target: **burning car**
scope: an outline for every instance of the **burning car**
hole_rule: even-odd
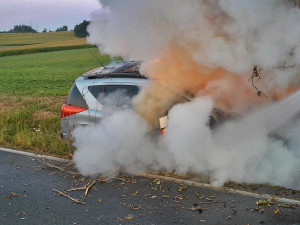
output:
[[[101,67],[88,72],[76,79],[76,80],[70,91],[65,104],[61,107],[61,136],[66,141],[71,139],[72,131],[77,127],[97,123],[103,118],[105,109],[109,103],[107,101],[119,101],[118,106],[122,105],[130,99],[139,93],[140,88],[150,83],[147,77],[140,72],[141,61],[122,61],[118,62],[114,62],[108,66]],[[213,128],[229,116],[217,109],[214,109],[210,116],[209,125]],[[167,111],[165,115],[159,118],[160,130],[163,135],[167,127]],[[190,92],[181,97],[183,98],[174,104],[191,101],[194,96]],[[111,96],[115,94],[115,99],[106,99],[107,96]]]
[[[139,61],[124,61],[120,62],[115,62],[108,66],[95,69],[84,74],[81,77],[77,78],[73,86],[70,91],[65,104],[61,107],[61,135],[64,140],[70,140],[73,130],[77,127],[92,124],[100,121],[103,116],[107,101],[105,97],[113,95],[117,93],[121,93],[123,97],[122,102],[123,104],[138,93],[141,87],[147,85],[148,82],[147,77],[140,73],[139,69],[141,62]]]

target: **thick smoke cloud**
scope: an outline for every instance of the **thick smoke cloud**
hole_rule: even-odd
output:
[[[300,110],[300,91],[297,94],[282,102],[267,107],[225,124],[212,132],[208,125],[209,116],[213,106],[213,101],[208,97],[196,98],[190,102],[176,105],[169,111],[169,125],[165,136],[157,139],[151,135],[149,126],[145,120],[133,110],[123,109],[115,110],[114,114],[107,113],[100,123],[95,125],[76,129],[74,133],[76,150],[74,160],[81,173],[85,175],[94,175],[111,171],[121,166],[129,173],[138,173],[156,170],[165,170],[174,171],[179,174],[191,173],[202,174],[209,177],[213,185],[220,186],[227,181],[261,183],[269,183],[300,189],[300,166],[299,162],[300,158],[299,142],[300,120],[293,119]],[[294,113],[289,112],[293,109]]]
[[[116,56],[144,61],[143,70],[153,81],[151,85],[143,90],[134,100],[135,110],[119,110],[107,116],[98,124],[93,127],[80,128],[75,131],[76,145],[75,162],[83,174],[95,174],[105,172],[123,164],[129,172],[165,169],[174,170],[178,173],[194,172],[210,176],[213,184],[220,185],[229,180],[240,182],[269,182],[280,185],[299,188],[300,155],[299,134],[299,124],[290,113],[298,112],[299,94],[284,103],[273,103],[285,98],[300,87],[300,27],[295,23],[300,20],[300,10],[287,0],[271,0],[267,1],[251,0],[244,1],[234,0],[193,0],[189,1],[175,0],[157,0],[153,1],[141,0],[111,0],[101,2],[101,9],[93,13],[89,31],[89,42],[97,45],[101,51]],[[157,126],[158,117],[162,115],[187,92],[197,96],[192,102],[176,105],[169,111],[169,121],[167,133],[164,138],[158,139],[149,134],[151,129]],[[207,126],[210,113],[213,108],[240,115],[239,119],[225,124],[217,130],[212,130]],[[260,72],[261,79],[255,78],[252,84],[251,75],[256,64]],[[256,95],[259,89],[265,94],[260,98]],[[86,136],[85,132],[94,134]]]

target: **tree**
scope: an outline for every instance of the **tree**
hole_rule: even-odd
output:
[[[41,32],[47,32],[47,29],[45,27],[44,30]]]
[[[68,27],[65,25],[62,27],[57,28],[55,32],[68,31]]]
[[[30,26],[24,25],[15,25],[14,28],[7,32],[12,33],[37,33],[37,31]]]
[[[74,27],[74,32],[75,36],[80,38],[85,37],[89,35],[87,31],[87,26],[88,26],[90,22],[89,21],[85,21],[85,19],[83,22],[79,24]]]

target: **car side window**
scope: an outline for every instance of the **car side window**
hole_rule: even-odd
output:
[[[76,85],[77,84],[74,84],[71,89],[70,91],[67,99],[66,104],[74,106],[88,108],[88,107],[85,100],[82,95],[79,91]]]
[[[89,86],[88,89],[93,96],[99,101],[101,102],[101,98],[102,99],[108,96],[116,95],[120,97],[125,97],[123,96],[130,97],[130,98],[138,94],[139,90],[139,87],[135,85],[92,85],[94,86]]]

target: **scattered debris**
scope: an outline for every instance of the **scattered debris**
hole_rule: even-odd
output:
[[[204,200],[205,196],[204,195],[200,195],[197,191],[195,194],[198,199],[203,200]]]
[[[274,212],[274,215],[278,215],[280,211],[278,210],[280,209],[276,209]]]
[[[51,164],[44,159],[40,160],[48,167],[51,168],[60,170],[60,171],[68,173],[74,176],[80,176],[80,173],[75,172],[67,170],[61,167]]]
[[[13,192],[10,193],[12,194],[8,196],[3,198],[3,200],[8,200],[9,198],[9,200],[13,198],[14,197],[20,196],[23,197],[27,198],[27,195],[23,195]]]
[[[187,210],[198,211],[200,214],[201,212],[202,214],[203,210],[208,210],[208,208],[194,207],[190,208],[186,208]]]
[[[273,196],[272,199],[264,200],[260,200],[256,202],[256,205],[261,206],[262,205],[271,206],[271,205],[276,203],[277,202],[273,201],[272,202]]]
[[[96,180],[92,180],[88,182],[85,186],[77,188],[72,188],[67,190],[68,192],[70,191],[85,190],[85,194],[84,194],[86,197],[91,187],[95,184],[96,184],[97,181],[103,181],[100,179],[94,179]]]
[[[11,195],[14,196],[20,196],[22,195],[12,192],[11,191]]]
[[[187,189],[189,187],[186,185],[182,186],[181,185],[178,189],[179,192],[183,192],[182,191]]]
[[[121,205],[122,205],[129,208],[133,210],[143,210],[143,207],[138,205],[134,205],[132,204],[128,205],[125,203],[121,203]]]
[[[140,194],[140,191],[139,190],[135,190],[137,191],[133,194],[131,195],[136,196],[138,194]]]
[[[260,207],[259,208],[255,208],[251,209],[251,212],[260,211],[258,212],[264,213],[265,212],[264,208]]]
[[[131,214],[130,214],[126,217],[124,218],[127,220],[133,220],[134,218],[135,217]]]
[[[86,203],[78,199],[74,198],[62,191],[57,190],[53,189],[53,191],[57,193],[59,195],[66,197],[72,201],[72,202],[81,204],[85,204]]]
[[[230,216],[226,217],[226,220],[231,220],[231,216],[229,215]]]

